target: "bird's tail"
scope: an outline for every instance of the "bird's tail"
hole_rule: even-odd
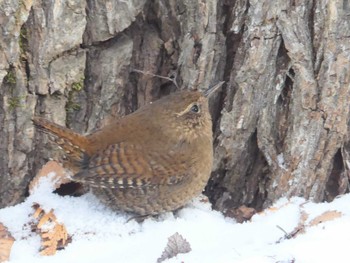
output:
[[[88,141],[86,137],[75,132],[67,128],[52,122],[40,117],[34,117],[33,121],[36,127],[43,132],[48,133],[46,134],[52,135],[50,139],[63,149],[69,159],[73,161],[81,162],[83,159],[85,154],[88,153]]]

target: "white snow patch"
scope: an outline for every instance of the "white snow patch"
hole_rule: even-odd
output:
[[[277,156],[277,160],[279,167],[286,171],[287,171],[287,167],[285,166],[285,162],[283,153],[281,153]]]
[[[22,203],[15,206],[0,209],[0,222],[4,224],[16,239],[10,257],[10,263],[52,263],[73,262],[77,263],[108,262],[155,262],[160,257],[169,237],[177,232],[181,235],[190,243],[192,251],[186,254],[181,254],[165,262],[234,262],[247,263],[304,262],[348,262],[348,245],[350,243],[350,210],[350,195],[345,195],[329,203],[316,204],[299,198],[288,199],[284,198],[275,203],[274,207],[254,216],[249,222],[238,224],[234,220],[224,217],[221,213],[212,210],[210,204],[201,202],[198,198],[176,213],[166,213],[157,218],[149,218],[140,224],[133,220],[128,221],[130,215],[113,212],[101,204],[91,193],[80,197],[62,197],[52,193],[52,185],[44,179],[35,192]],[[40,244],[40,237],[35,233],[31,232],[30,226],[33,203],[39,203],[43,209],[53,209],[58,221],[64,224],[73,241],[63,250],[58,251],[55,256],[40,256],[39,252]],[[342,213],[342,217],[306,229],[306,233],[297,235],[293,238],[286,240],[284,231],[289,234],[299,225],[301,210],[309,214],[310,220],[326,211],[336,210]]]

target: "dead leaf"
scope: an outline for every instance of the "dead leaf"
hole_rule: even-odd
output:
[[[54,188],[56,189],[58,188],[63,184],[70,182],[72,180],[70,180],[66,171],[60,164],[54,161],[49,161],[42,167],[38,174],[34,177],[30,183],[29,188],[29,193],[32,194],[35,189],[38,185],[41,178],[46,177],[51,173],[54,173],[55,175],[52,179],[54,184]]]
[[[42,241],[41,255],[49,256],[50,255],[54,255],[58,249],[62,249],[70,242],[70,238],[64,225],[57,222],[57,219],[52,210],[48,213],[47,213],[41,208],[39,204],[34,204],[33,207],[35,210],[32,216],[38,221],[33,229],[41,235]]]
[[[300,216],[298,224],[289,235],[289,238],[295,238],[297,235],[305,233],[305,224],[309,216],[310,215],[303,210],[300,211]],[[301,205],[300,207],[302,207]]]
[[[234,218],[238,223],[242,223],[251,219],[252,217],[256,212],[257,211],[253,208],[248,207],[244,205],[234,209],[228,209],[225,213],[224,215],[228,217]]]
[[[278,207],[275,206],[269,207],[265,209],[258,213],[258,214],[262,216],[266,216],[269,213],[273,213],[277,212],[282,208],[286,207],[287,206],[291,203],[290,199],[287,203],[285,203]]]
[[[303,207],[304,203],[300,205],[300,216],[298,225],[289,233],[288,233],[278,226],[277,227],[281,229],[286,234],[275,243],[279,243],[284,240],[297,237],[300,234],[304,234],[306,231],[307,227],[315,226],[321,223],[333,220],[342,216],[342,213],[338,211],[334,210],[325,212],[311,220],[309,224],[306,224],[307,219],[308,221],[309,215],[303,209]]]
[[[0,223],[0,263],[3,262],[8,261],[11,251],[12,246],[15,240],[11,235],[7,229],[4,225]]]
[[[309,226],[315,226],[319,224],[324,222],[331,221],[338,218],[342,216],[342,213],[338,211],[334,210],[330,210],[332,211],[327,211],[318,216],[317,217],[310,221]]]
[[[157,259],[157,263],[160,263],[167,259],[169,259],[176,256],[181,253],[187,253],[191,251],[191,248],[189,242],[185,239],[178,233],[176,231],[176,233],[168,238],[168,242],[160,258]]]

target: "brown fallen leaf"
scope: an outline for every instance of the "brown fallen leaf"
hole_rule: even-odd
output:
[[[32,194],[35,189],[38,185],[41,178],[46,177],[51,173],[55,174],[52,179],[54,186],[55,189],[59,188],[61,185],[67,183],[71,181],[65,169],[58,163],[54,161],[49,161],[42,167],[38,174],[34,177],[30,183],[29,188],[29,193]]]
[[[15,240],[11,235],[7,229],[4,225],[0,223],[0,263],[3,262],[8,261],[10,256],[12,246]]]
[[[278,226],[276,226],[286,234],[275,243],[279,243],[284,240],[297,237],[300,234],[304,234],[306,231],[307,227],[315,226],[321,223],[334,220],[342,216],[342,213],[336,210],[326,211],[320,215],[311,220],[307,225],[306,222],[308,220],[309,216],[303,209],[304,204],[300,204],[300,216],[298,225],[290,232],[288,233]]]
[[[274,213],[279,211],[280,209],[285,207],[289,205],[290,203],[291,205],[291,201],[289,199],[288,202],[287,202],[283,204],[278,207],[274,206],[269,207],[265,209],[260,212],[256,213],[262,216],[266,216],[269,213]]]
[[[70,242],[70,238],[64,225],[57,222],[57,219],[52,210],[48,213],[47,213],[41,208],[39,204],[34,204],[33,207],[35,210],[33,216],[37,221],[35,227],[34,225],[34,230],[41,235],[42,243],[42,247],[40,253],[45,256],[54,255],[58,249],[62,249]]]
[[[228,209],[224,214],[225,216],[233,218],[239,223],[242,223],[251,219],[254,214],[256,214],[256,210],[253,208],[248,207],[244,205],[234,209]]]
[[[320,215],[311,220],[309,224],[307,225],[311,226],[315,226],[321,223],[334,220],[335,219],[340,218],[342,215],[342,213],[338,211],[334,210],[330,210],[332,211],[326,211]]]
[[[187,253],[191,251],[191,248],[189,242],[180,235],[180,234],[176,232],[176,233],[168,238],[168,242],[160,258],[157,259],[157,263],[160,263],[166,260],[176,256],[181,253]]]

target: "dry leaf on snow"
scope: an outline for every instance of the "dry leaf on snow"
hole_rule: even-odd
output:
[[[39,180],[44,177],[47,177],[49,174],[54,173],[54,175],[52,179],[54,184],[54,188],[56,189],[60,187],[63,184],[70,182],[72,180],[70,180],[66,171],[60,164],[54,161],[49,161],[42,167],[38,174],[34,177],[29,186],[29,193],[32,194],[35,189],[38,185],[39,184]]]
[[[7,229],[4,225],[0,223],[0,263],[3,262],[8,261],[11,251],[12,246],[15,240],[11,235]]]
[[[292,203],[290,200],[288,202],[284,203],[281,205],[277,207],[278,206],[275,206],[269,207],[265,209],[258,213],[260,215],[265,216],[269,213],[274,213],[280,211],[280,209],[286,207]]]
[[[334,210],[330,210],[332,211],[326,211],[312,220],[310,221],[309,226],[315,226],[319,224],[324,222],[331,221],[338,218],[342,216],[342,213],[338,211]]]
[[[229,209],[223,214],[228,217],[233,218],[239,223],[242,223],[251,219],[254,214],[256,214],[256,210],[253,208],[248,207],[244,205],[240,206],[240,207],[232,209]]]
[[[62,249],[70,242],[70,238],[64,225],[57,222],[57,219],[52,210],[48,213],[41,209],[39,204],[34,204],[33,207],[35,210],[33,216],[37,221],[36,225],[33,229],[41,235],[42,241],[41,255],[54,255],[58,249]]]
[[[191,251],[191,248],[189,242],[185,239],[178,233],[176,231],[176,233],[168,238],[168,242],[160,258],[157,259],[157,263],[160,263],[167,259],[169,259],[176,256],[181,253],[187,253]]]
[[[301,234],[305,233],[307,227],[317,226],[321,223],[334,220],[342,216],[342,213],[336,210],[326,211],[320,215],[317,216],[313,219],[307,224],[306,223],[309,217],[309,214],[304,211],[303,208],[303,204],[301,204],[300,207],[300,216],[298,225],[289,233],[285,232],[282,228],[278,226],[277,227],[281,229],[285,234],[285,236],[279,239],[276,243],[279,243],[286,239],[294,238]]]

